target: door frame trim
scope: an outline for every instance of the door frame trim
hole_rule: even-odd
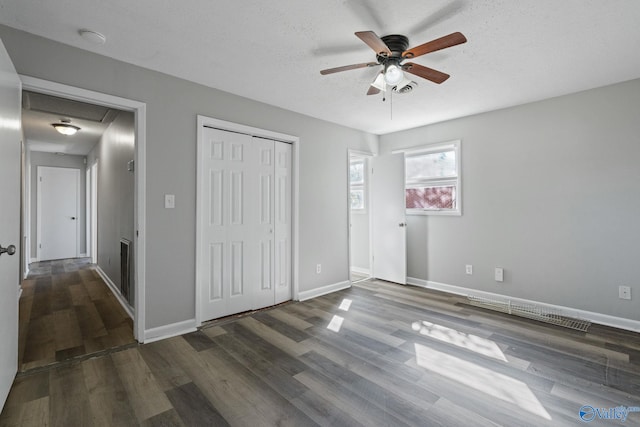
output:
[[[373,269],[372,224],[371,184],[371,158],[375,157],[377,154],[367,151],[348,149],[347,156],[347,176],[350,176],[350,164],[352,156],[362,157],[367,159],[366,179],[365,192],[367,215],[368,215],[369,253],[369,278],[373,277]],[[351,220],[350,193],[350,179],[348,179],[347,186],[347,214],[348,256],[349,282],[352,283],[351,274],[352,261],[351,256],[352,233]]]
[[[22,82],[22,89],[49,95],[110,107],[134,113],[135,121],[135,148],[134,159],[135,163],[134,206],[135,227],[137,232],[135,251],[135,268],[136,272],[135,295],[135,311],[133,333],[135,338],[140,342],[144,341],[145,324],[146,248],[146,240],[145,236],[146,226],[146,103],[50,81],[23,75],[19,75]]]
[[[205,116],[197,115],[197,159],[202,158],[204,139],[203,131],[204,127],[210,127],[226,131],[241,133],[264,138],[271,139],[292,144],[292,192],[291,196],[292,232],[291,262],[292,268],[292,300],[299,300],[299,202],[299,148],[300,138],[296,136],[280,133]],[[202,255],[199,250],[202,244],[202,233],[200,233],[201,224],[204,219],[202,213],[201,180],[199,162],[197,168],[196,216],[195,279],[195,303],[196,325],[200,326],[203,320],[201,303],[202,277],[199,267],[202,263]]]
[[[76,191],[76,198],[75,202],[76,218],[79,218],[80,214],[80,198],[81,182],[80,169],[74,168],[53,166],[37,165],[36,170],[37,185],[36,186],[36,253],[37,261],[42,261],[42,250],[41,246],[42,230],[42,182],[41,178],[43,169],[62,169],[74,171]],[[76,233],[75,252],[74,257],[79,257],[80,239],[80,223],[79,219],[76,223]]]

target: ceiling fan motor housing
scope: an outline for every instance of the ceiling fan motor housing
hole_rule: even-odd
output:
[[[402,53],[407,50],[409,43],[408,37],[401,35],[388,35],[380,38],[387,46],[392,53],[391,56],[382,55],[378,54],[377,59],[380,64],[384,65],[390,62],[398,64],[402,59]]]

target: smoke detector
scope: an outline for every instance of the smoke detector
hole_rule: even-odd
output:
[[[98,32],[92,30],[86,29],[80,29],[78,32],[81,37],[85,40],[92,44],[99,45],[103,45],[106,41],[106,36]]]

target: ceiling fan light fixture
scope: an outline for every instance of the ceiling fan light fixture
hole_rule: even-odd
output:
[[[371,86],[376,88],[380,90],[381,91],[386,91],[386,85],[385,81],[384,74],[383,72],[380,72],[376,77],[374,81],[371,84]]]
[[[404,74],[402,70],[398,65],[394,64],[390,64],[386,66],[384,74],[384,80],[387,85],[391,86],[395,86],[399,83],[404,80]]]
[[[61,134],[68,136],[74,135],[75,133],[81,129],[80,127],[69,124],[71,123],[67,120],[63,120],[59,123],[52,123],[52,125],[56,131],[57,131]]]

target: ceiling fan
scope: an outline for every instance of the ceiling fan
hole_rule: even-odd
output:
[[[362,63],[326,69],[319,72],[323,75],[332,74],[338,72],[381,65],[383,68],[369,88],[367,95],[374,95],[389,88],[393,90],[411,83],[405,76],[404,72],[409,73],[436,83],[441,84],[451,76],[447,74],[412,62],[403,62],[406,60],[464,43],[468,41],[462,33],[456,32],[409,49],[408,48],[408,38],[403,35],[388,35],[380,38],[372,31],[355,32],[356,36],[373,49],[376,54],[377,62]]]

